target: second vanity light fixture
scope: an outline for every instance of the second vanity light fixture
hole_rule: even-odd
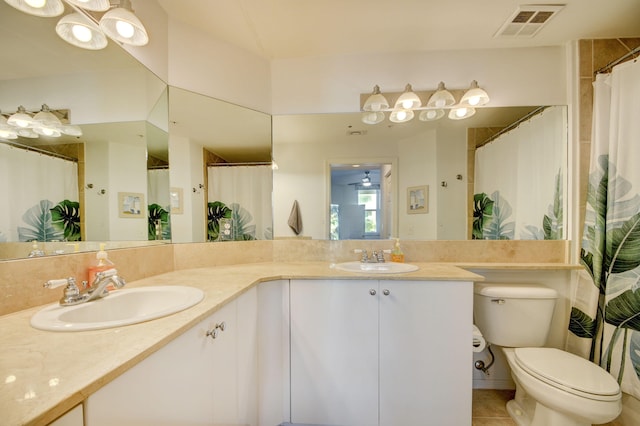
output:
[[[132,11],[130,0],[4,0],[11,6],[25,13],[41,17],[56,17],[62,15],[65,10],[65,3],[75,11],[66,15],[59,20],[56,26],[56,33],[65,41],[77,47],[92,50],[104,49],[108,45],[107,37],[118,42],[134,46],[142,46],[147,44],[149,40],[145,27]]]
[[[366,97],[361,109],[364,111],[362,121],[367,124],[377,124],[385,120],[385,112],[390,112],[389,121],[396,123],[403,123],[412,120],[417,112],[420,121],[434,121],[443,117],[448,109],[448,119],[458,120],[470,117],[475,114],[475,108],[486,105],[490,99],[486,91],[479,87],[477,81],[473,80],[469,89],[464,92],[457,103],[455,97],[445,86],[444,82],[440,82],[437,89],[431,92],[414,92],[410,84],[406,84],[405,91],[400,94],[389,94],[385,95],[380,92],[380,88],[376,85],[372,93]],[[393,96],[397,98],[392,109],[387,99]],[[419,93],[424,98],[429,100],[424,105]]]
[[[43,104],[41,110],[35,113],[26,111],[24,107],[20,106],[16,112],[7,116],[0,114],[0,138],[5,139],[17,139],[18,137],[31,138],[37,138],[40,136],[44,136],[56,138],[62,136],[63,134],[77,137],[83,135],[80,127],[68,124],[69,110],[52,110],[45,104]]]

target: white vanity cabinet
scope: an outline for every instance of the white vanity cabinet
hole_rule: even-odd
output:
[[[86,426],[141,425],[257,425],[257,354],[256,350],[257,290],[253,288],[168,344],[90,396],[86,403]]]
[[[472,302],[473,286],[471,282],[450,281],[340,280],[292,280],[290,285],[291,369],[291,423],[353,426],[442,425],[458,425],[471,424],[472,359]]]

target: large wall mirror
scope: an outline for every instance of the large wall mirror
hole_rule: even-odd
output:
[[[476,115],[464,120],[441,119],[433,122],[412,121],[401,125],[385,122],[374,125],[362,124],[360,113],[291,115],[274,116],[274,157],[280,167],[274,174],[274,206],[276,218],[286,218],[293,199],[303,208],[304,236],[317,239],[371,239],[395,237],[418,240],[505,239],[562,239],[566,206],[567,110],[565,106],[528,106],[524,107],[478,107]],[[275,221],[275,236],[291,236],[285,221]],[[373,189],[362,186],[364,181],[370,179]]]
[[[212,158],[228,165],[271,163],[271,116],[167,85],[112,41],[105,50],[90,51],[72,47],[56,36],[54,28],[57,20],[29,16],[0,1],[0,34],[3,40],[3,65],[0,70],[0,112],[6,117],[22,105],[29,111],[38,111],[44,103],[82,130],[79,136],[0,139],[3,206],[0,213],[0,259],[25,258],[31,253],[57,254],[97,250],[101,242],[107,242],[107,249],[163,243],[204,241],[208,239],[205,198],[201,195],[207,188],[205,163]],[[81,241],[61,231],[52,234],[47,213],[58,205],[72,216],[73,225],[81,234]],[[261,238],[271,233],[271,199],[268,191],[269,219],[259,226]],[[32,188],[43,188],[43,194],[36,194]],[[24,242],[38,239],[38,245]]]

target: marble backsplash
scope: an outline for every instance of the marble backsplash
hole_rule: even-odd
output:
[[[175,270],[245,263],[307,261],[339,262],[360,259],[356,249],[377,250],[387,250],[392,248],[393,240],[360,240],[338,241],[285,239],[287,240],[213,243],[167,244],[157,246],[109,250],[109,257],[126,280],[132,281]],[[407,262],[444,262],[465,265],[492,264],[553,264],[564,265],[569,263],[570,241],[401,241]],[[42,285],[46,280],[72,276],[80,281],[86,278],[87,269],[95,260],[95,253],[78,253],[37,258],[0,261],[0,316],[57,301],[61,297],[62,289],[47,290]]]

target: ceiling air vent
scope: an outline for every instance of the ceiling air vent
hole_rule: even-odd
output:
[[[521,5],[507,20],[493,37],[532,37],[538,33],[549,20],[566,6],[561,4],[559,5]]]

